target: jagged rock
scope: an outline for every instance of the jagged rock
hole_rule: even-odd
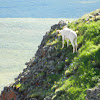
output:
[[[87,97],[86,95],[87,100],[100,100],[100,83],[99,86],[92,89],[89,89],[85,92],[87,92]]]
[[[59,23],[52,26],[51,25],[51,30],[60,29],[64,26],[67,25],[65,21],[61,20]]]
[[[64,26],[67,25],[65,21],[61,20],[58,24],[58,25],[60,29]]]
[[[75,24],[79,24],[79,22],[75,21],[74,25]]]
[[[51,100],[53,98],[49,97],[45,97],[47,98],[44,98],[44,100]]]
[[[92,15],[96,16],[100,15],[100,13],[95,13]]]
[[[52,30],[58,29],[58,24],[56,24],[52,26],[51,27]]]
[[[89,15],[89,18],[93,18],[94,16],[93,15]]]
[[[35,98],[31,98],[33,99],[29,99],[32,100],[38,100]],[[28,99],[27,98],[27,100],[28,100]]]
[[[55,60],[51,60],[48,62],[49,65],[53,65],[54,61]]]
[[[14,88],[6,87],[5,87],[0,97],[0,100],[17,100],[18,96],[18,93],[17,92],[12,89]]]

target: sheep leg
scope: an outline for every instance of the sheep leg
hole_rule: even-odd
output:
[[[62,48],[64,48],[64,36],[62,36]]]
[[[67,39],[67,48],[69,45],[69,39]]]
[[[77,37],[75,40],[75,50],[77,53]]]
[[[73,47],[73,54],[75,51],[75,44]]]
[[[73,54],[75,51],[75,46],[74,41],[71,41],[71,43],[73,47]]]
[[[77,53],[77,45],[75,45],[75,50]]]

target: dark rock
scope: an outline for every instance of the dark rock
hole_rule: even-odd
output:
[[[29,99],[29,100],[38,100],[36,98],[31,98],[31,99]],[[28,99],[27,100],[28,100]]]
[[[6,87],[5,87],[1,94],[0,100],[17,100],[18,94],[17,92],[12,89],[14,88]]]
[[[36,58],[32,58],[31,60],[30,58],[30,61],[25,63],[25,65],[29,66],[30,67],[34,65],[35,63],[34,59]],[[26,70],[27,70],[27,69],[26,68]]]
[[[89,18],[93,18],[94,16],[93,15],[89,15]]]
[[[74,24],[78,24],[80,23],[76,21]]]
[[[46,34],[48,36],[50,32],[51,31],[47,31]]]
[[[59,27],[57,28],[61,28],[60,29],[66,25],[67,25],[65,21],[61,20],[58,24]]]
[[[44,98],[44,100],[51,100],[53,98],[49,97],[45,97],[47,98]]]
[[[100,15],[99,13],[95,13],[92,15],[96,16]]]
[[[100,84],[99,86],[92,89],[89,89],[85,92],[87,92],[87,97],[86,95],[87,100],[100,100]]]
[[[53,30],[55,30],[55,29],[61,29],[63,26],[67,25],[66,22],[62,20],[58,24],[55,24],[55,25],[51,26],[51,30],[50,30],[52,32]],[[51,30],[52,30],[52,31]]]
[[[52,26],[51,27],[52,30],[58,29],[58,24],[56,24]]]
[[[54,61],[55,60],[51,60],[48,62],[49,65],[53,65]]]

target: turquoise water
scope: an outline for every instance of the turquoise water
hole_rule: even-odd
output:
[[[86,13],[88,13],[92,11],[100,8],[100,0],[0,0],[0,18],[78,18],[82,16]]]
[[[0,18],[0,91],[4,88],[2,87],[9,85],[12,81],[13,83],[15,76],[16,78],[21,71],[22,73],[23,68],[25,68],[25,62],[29,61],[34,55],[37,49],[38,49],[38,45],[40,45],[42,39],[46,32],[47,31],[50,29],[51,25],[53,25],[57,23],[62,19],[58,18],[59,19],[51,18],[44,18],[46,19],[40,18]],[[63,20],[65,20],[64,18]]]

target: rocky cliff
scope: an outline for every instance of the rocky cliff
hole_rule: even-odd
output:
[[[30,61],[25,63],[27,66],[23,71],[16,79],[15,77],[15,83],[8,87],[5,87],[1,94],[0,99],[1,100],[100,100],[100,85],[99,87],[100,79],[100,9],[97,10],[88,14],[77,20],[70,23],[67,23],[63,21],[60,21],[59,23],[52,26],[51,27],[50,31],[46,32],[45,36],[43,36],[43,39],[35,55]],[[61,35],[57,32],[58,28],[60,30],[66,25],[70,28],[76,32],[78,36],[77,41],[78,39],[78,52],[76,53],[72,53],[72,48],[71,43],[67,49],[66,42],[65,40],[65,46],[66,47],[62,48],[62,40]],[[95,88],[93,87],[98,86]]]

